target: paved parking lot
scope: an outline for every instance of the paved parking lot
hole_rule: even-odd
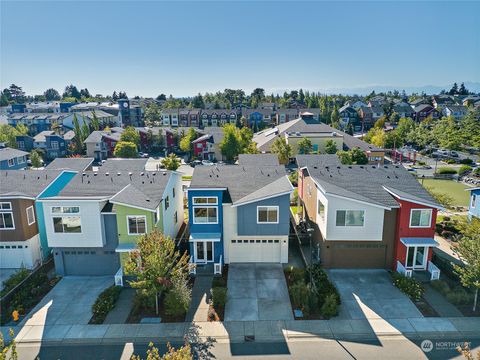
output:
[[[281,264],[253,263],[246,264],[229,264],[228,281],[227,302],[225,310],[225,321],[244,321],[267,320],[293,320],[293,316],[287,287]]]
[[[329,270],[328,273],[330,278],[335,284],[340,294],[342,302],[339,315],[337,319],[395,319],[418,318],[424,317],[410,299],[394,286],[390,274],[384,270],[357,270]]]
[[[96,277],[92,276],[66,276],[59,282],[22,321],[20,325],[78,325],[87,324],[92,316],[91,308],[98,296],[103,290],[112,285],[114,281],[113,276],[100,276]]]

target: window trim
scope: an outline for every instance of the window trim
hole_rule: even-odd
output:
[[[52,221],[53,231],[54,234],[70,234],[68,235],[75,234],[82,234],[82,219],[80,215],[76,214],[67,215],[63,214],[58,214],[60,215],[54,215],[51,217]],[[80,224],[80,231],[78,232],[68,232],[64,231],[63,218],[74,218],[72,217],[79,218]],[[61,218],[62,220],[62,231],[60,232],[55,231],[55,224],[54,219],[56,218]]]
[[[409,227],[412,228],[431,228],[432,224],[433,210],[430,208],[413,208],[409,210],[411,211],[410,212]],[[423,225],[416,226],[412,225],[412,219],[413,211],[429,211],[429,222],[428,226],[421,226]]]
[[[335,212],[335,226],[338,227],[353,227],[357,228],[361,227],[365,227],[365,215],[366,211],[362,209],[337,209]],[[346,218],[347,220],[347,212],[349,212],[350,211],[359,211],[363,212],[363,224],[361,225],[347,225]],[[345,221],[344,225],[337,225],[337,220],[338,212],[341,211],[345,211]]]
[[[214,206],[218,205],[218,197],[216,196],[195,196],[193,197],[192,198],[192,206]],[[195,203],[196,198],[197,199],[207,199],[207,202],[205,203]],[[208,199],[210,199],[213,198],[215,199],[215,203],[210,203],[209,204]]]
[[[218,206],[216,205],[198,205],[192,207],[192,216],[193,224],[204,225],[214,225],[219,223],[219,213]],[[198,222],[196,221],[195,210],[197,208],[215,208],[216,210],[216,222],[208,222],[208,212],[207,215],[207,222]]]
[[[126,216],[127,224],[127,231],[128,235],[136,236],[137,235],[143,235],[148,233],[147,226],[148,226],[147,222],[147,218],[146,215],[128,215]],[[145,222],[145,232],[143,233],[132,233],[130,232],[129,219],[131,218],[144,218]],[[138,223],[137,226],[137,231],[138,229]]]
[[[3,216],[3,214],[10,214],[12,219],[12,227],[4,228],[0,228],[0,231],[9,231],[14,230],[16,229],[15,225],[14,214],[13,216],[13,211],[9,210],[11,211],[4,211],[0,212],[0,216]],[[5,224],[5,221],[4,222]]]
[[[477,200],[477,194],[472,193],[471,202],[470,206],[473,210],[476,206]]]
[[[32,206],[27,207],[26,210],[27,222],[29,226],[35,223],[36,222],[34,209],[32,204]],[[30,208],[32,212],[32,221],[30,221],[29,216],[29,212]]]
[[[0,202],[0,212],[2,211],[6,212],[4,211],[12,211],[12,203],[10,202]],[[8,204],[9,206],[9,208],[8,209],[4,209],[2,208],[3,204]]]
[[[8,159],[8,167],[13,167],[15,164],[14,158],[10,158],[12,159]]]
[[[261,206],[257,206],[257,224],[267,224],[265,225],[272,224],[279,224],[279,206],[269,205],[259,205]],[[260,208],[267,208],[267,221],[260,221],[259,218],[259,212]],[[276,220],[277,221],[273,222],[268,221],[268,214],[270,209],[275,209],[276,211]]]

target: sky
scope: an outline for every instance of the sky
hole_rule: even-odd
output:
[[[346,2],[229,1],[225,2],[95,1],[81,1],[33,2],[0,0],[1,19],[0,50],[0,84],[2,89],[14,83],[23,87],[27,94],[40,94],[51,86],[61,92],[70,82],[80,88],[88,88],[92,94],[110,94],[114,91],[126,91],[128,95],[156,96],[161,93],[186,96],[232,88],[242,88],[248,92],[257,87],[263,87],[268,93],[300,88],[321,91],[336,89],[352,89],[373,86],[393,86],[399,88],[433,85],[445,86],[454,82],[480,82],[480,2],[441,1],[413,2],[404,1]]]

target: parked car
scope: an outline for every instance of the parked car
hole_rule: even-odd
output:
[[[139,157],[144,158],[149,158],[149,154],[147,153],[139,152]]]
[[[215,164],[211,161],[207,160],[202,160],[202,165],[207,166],[212,166]]]
[[[198,160],[193,160],[195,161],[190,162],[190,166],[194,168],[195,166],[202,165],[202,161]]]
[[[450,154],[448,154],[452,157],[459,157],[459,154],[455,151],[450,151]]]

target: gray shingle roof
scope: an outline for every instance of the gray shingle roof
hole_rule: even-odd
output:
[[[140,172],[145,170],[145,167],[148,160],[143,158],[139,159],[132,159],[114,158],[110,158],[103,163],[103,165],[98,168],[98,171],[104,172],[108,171],[112,173],[121,172],[133,172],[135,171]]]
[[[435,200],[408,171],[401,166],[393,165],[386,165],[378,167],[373,165],[349,165],[323,166],[319,164],[316,168],[310,164],[308,167],[308,172],[325,191],[329,193],[389,208],[399,206],[394,197],[384,188],[387,188],[401,197],[410,199],[412,201],[420,201],[436,207],[441,207]]]
[[[92,158],[55,158],[45,169],[52,170],[67,170],[80,171],[78,172],[85,171],[89,167],[90,167],[94,159]]]
[[[190,187],[190,189],[201,188],[214,188],[225,187],[230,198],[234,204],[259,199],[263,196],[274,196],[272,195],[291,191],[292,187],[288,179],[284,166],[257,166],[226,165],[217,167],[209,166],[203,166],[195,167]]]
[[[29,153],[20,150],[7,147],[5,148],[0,148],[0,161],[3,161],[18,157],[29,155]]]
[[[63,172],[59,170],[51,170],[20,170],[0,171],[0,196],[19,196],[36,197]]]
[[[280,165],[277,154],[240,154],[238,160],[239,165],[266,166],[264,165],[271,166],[276,166]]]
[[[296,160],[297,166],[300,168],[306,167],[323,166],[334,166],[341,165],[341,162],[336,154],[322,154],[320,155],[297,155]]]
[[[46,136],[54,134],[55,132],[50,130],[47,130],[43,131],[34,136],[34,141],[37,142],[46,142]]]

